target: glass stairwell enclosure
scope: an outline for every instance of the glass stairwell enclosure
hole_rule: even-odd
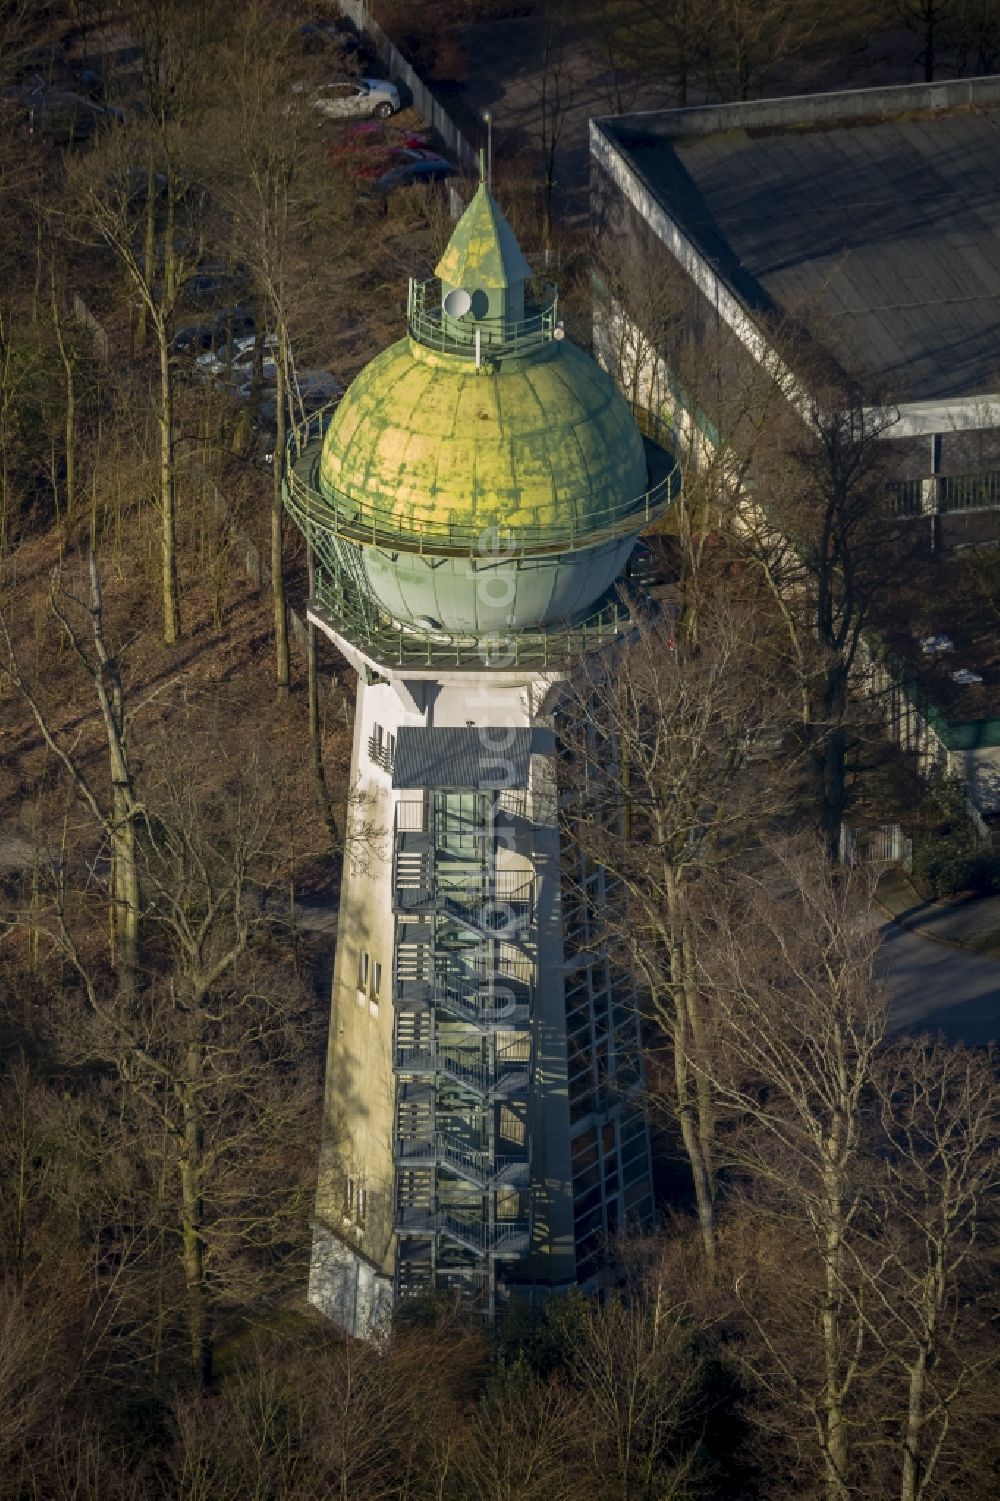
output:
[[[395,952],[394,956],[396,1113],[395,1122],[397,1293],[458,1287],[469,1300],[491,1314],[502,1289],[502,1264],[527,1252],[531,1236],[531,1147],[526,1104],[532,1075],[531,1006],[534,969],[535,875],[529,860],[511,853],[505,815],[496,792],[431,790],[398,804],[394,840]]]

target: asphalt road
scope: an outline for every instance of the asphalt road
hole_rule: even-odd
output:
[[[882,927],[882,951],[883,972],[890,991],[890,1018],[893,1028],[922,1031],[942,1032],[949,1040],[977,1044],[1000,1040],[1000,959],[954,949],[907,932],[891,922]]]

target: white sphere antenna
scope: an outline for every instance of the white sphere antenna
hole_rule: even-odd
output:
[[[463,288],[455,288],[448,292],[443,301],[443,310],[450,318],[459,319],[465,316],[471,308],[472,300],[468,291]]]

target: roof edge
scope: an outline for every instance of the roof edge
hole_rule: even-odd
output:
[[[1000,107],[1000,73],[968,79],[880,86],[708,105],[591,117],[590,126],[613,134],[616,128],[648,129],[655,124],[667,136],[692,136],[743,128],[799,128],[855,119],[889,118],[896,115],[916,111],[939,113],[960,109]]]

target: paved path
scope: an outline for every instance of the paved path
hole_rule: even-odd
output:
[[[942,1031],[949,1040],[978,1044],[1000,1040],[1000,958],[955,950],[904,930],[891,921],[882,927],[882,967],[891,994],[890,1016],[893,1027],[920,1030]]]

